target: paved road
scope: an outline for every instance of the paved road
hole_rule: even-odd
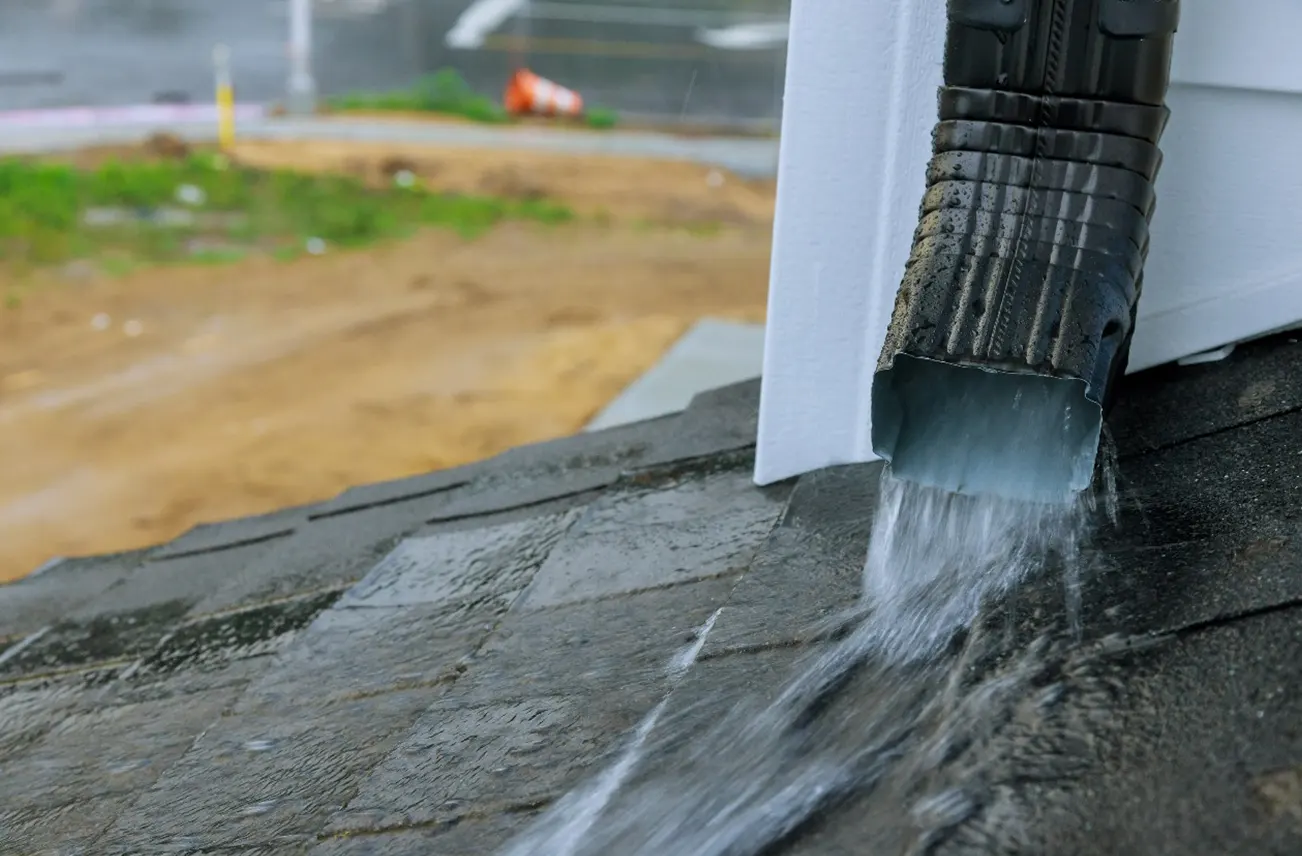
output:
[[[496,94],[513,64],[524,59],[540,72],[579,88],[590,101],[629,113],[719,119],[774,119],[786,47],[782,37],[756,39],[738,24],[771,29],[784,27],[788,0],[389,0],[316,0],[316,70],[324,93],[403,86],[423,71],[457,66],[478,89]],[[286,75],[286,1],[280,0],[7,0],[0,4],[0,110],[53,106],[148,103],[161,93],[178,93],[198,102],[211,97],[211,47],[219,41],[231,45],[240,99],[267,102],[283,95]]]
[[[592,154],[686,160],[720,166],[742,175],[771,177],[776,171],[778,148],[776,140],[751,138],[688,138],[656,133],[616,131],[598,134],[536,128],[507,129],[487,126],[440,125],[420,122],[387,121],[380,123],[328,118],[270,118],[247,121],[240,126],[240,136],[251,139],[314,139],[370,141],[497,149],[527,149],[583,155]],[[88,127],[5,129],[0,135],[0,153],[42,151],[136,141],[160,129],[198,141],[215,138],[215,129],[211,123],[187,123],[168,126],[122,123]]]

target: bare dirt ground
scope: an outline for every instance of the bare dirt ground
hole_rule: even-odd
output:
[[[666,123],[620,117],[618,130],[656,133],[686,138],[723,137],[776,138],[777,129],[759,124],[751,127],[703,122],[686,122]],[[456,116],[417,111],[405,111],[350,109],[340,111],[322,110],[322,115],[372,122],[419,122],[435,124],[475,125],[479,123]],[[606,131],[590,127],[580,119],[569,122],[558,117],[524,116],[514,118],[512,127],[520,128],[541,127],[550,131],[565,130],[581,133],[605,133]],[[272,111],[276,114],[283,115],[283,111]]]
[[[48,558],[136,547],[169,539],[195,524],[326,498],[349,486],[452,466],[521,444],[573,433],[657,358],[695,320],[707,316],[757,321],[763,318],[773,197],[772,183],[748,182],[695,165],[339,144],[263,143],[242,145],[236,157],[257,164],[346,170],[378,179],[407,168],[439,188],[517,196],[544,196],[571,204],[583,219],[558,228],[511,222],[474,241],[430,230],[409,241],[284,263],[256,258],[228,266],[149,269],[118,279],[60,272],[35,283],[0,282],[0,291],[21,289],[21,306],[0,309],[0,577],[16,579]]]

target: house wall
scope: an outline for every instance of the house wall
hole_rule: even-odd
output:
[[[756,481],[767,483],[824,466],[875,459],[870,442],[870,382],[916,222],[941,70],[945,15],[939,0],[904,0],[891,4],[843,0],[795,0],[792,11],[756,469]],[[1302,322],[1302,159],[1295,154],[1302,136],[1302,54],[1294,43],[1302,28],[1302,6],[1293,0],[1184,0],[1169,102],[1174,115],[1162,146],[1166,156],[1158,183],[1159,200],[1130,368],[1138,370]]]

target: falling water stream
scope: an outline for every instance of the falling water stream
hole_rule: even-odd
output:
[[[1021,693],[1035,670],[1035,646],[993,678],[973,683],[964,679],[965,668],[991,644],[973,625],[983,605],[1007,597],[1026,578],[1051,566],[1062,570],[1071,622],[1076,626],[1084,545],[1100,506],[1115,518],[1115,486],[1107,463],[1101,489],[1059,507],[957,494],[896,479],[885,469],[864,573],[861,604],[844,616],[824,648],[802,663],[775,698],[740,700],[723,720],[695,728],[666,716],[667,699],[640,724],[612,766],[553,806],[503,852],[508,856],[593,856],[616,853],[632,856],[753,856],[766,852],[833,801],[880,786],[890,777],[903,795],[928,774],[962,736],[985,727],[991,708]],[[918,836],[955,824],[974,811],[973,799],[959,788],[943,788],[898,807],[911,810]],[[714,619],[670,668],[676,679],[695,658]],[[855,703],[836,706],[836,694],[853,681]]]

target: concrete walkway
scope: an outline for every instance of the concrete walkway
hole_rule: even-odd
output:
[[[593,431],[659,417],[686,409],[696,394],[759,377],[761,373],[764,343],[764,324],[744,324],[707,318],[697,323],[673,345],[657,363],[629,386],[588,424],[586,430]]]
[[[623,156],[692,161],[717,166],[750,177],[767,177],[776,174],[778,147],[777,140],[746,138],[700,138],[641,131],[590,132],[540,128],[515,128],[399,120],[373,120],[315,117],[311,118],[256,118],[243,121],[237,131],[243,139],[266,140],[304,139],[379,142],[487,149],[532,150],[579,155]],[[0,135],[0,153],[66,150],[94,145],[131,143],[161,130],[194,141],[215,140],[216,126],[210,121],[139,122],[121,118],[75,126],[9,126]]]

